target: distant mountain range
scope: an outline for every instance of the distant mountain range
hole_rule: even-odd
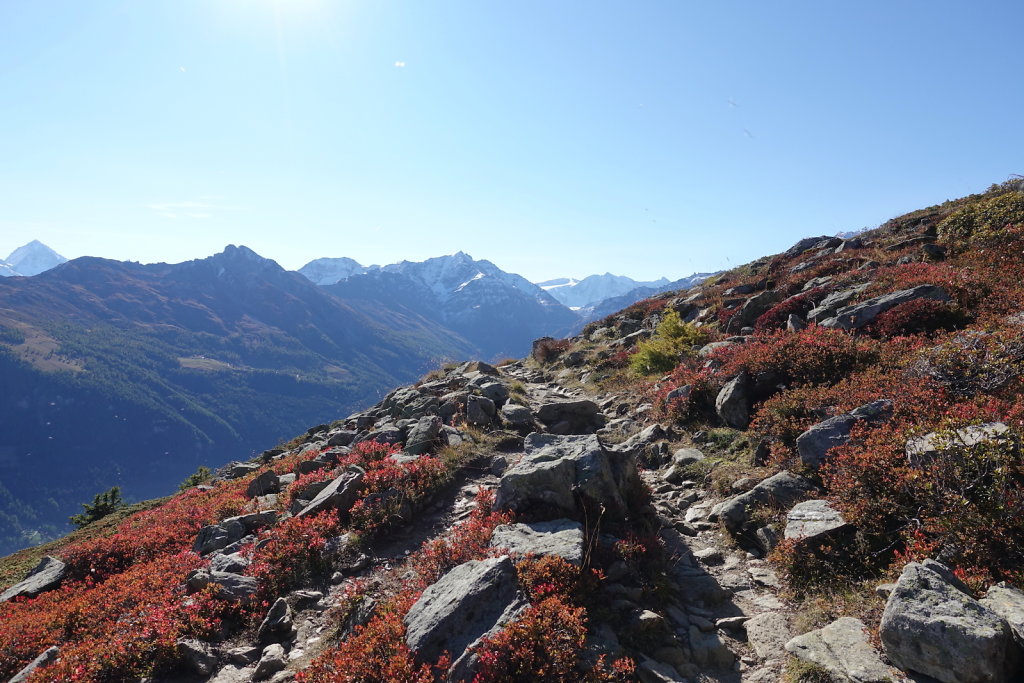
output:
[[[0,278],[0,555],[65,529],[68,515],[81,511],[78,504],[115,484],[135,499],[167,494],[167,482],[181,481],[201,464],[220,464],[294,435],[301,425],[338,419],[373,402],[394,386],[413,380],[445,360],[476,356],[477,348],[455,332],[411,310],[381,305],[365,312],[244,247],[231,247],[213,257],[177,264],[142,265],[88,257],[73,260],[36,276]]]
[[[348,258],[318,259],[294,273],[242,246],[230,246],[215,256],[177,264],[142,264],[89,257],[69,261],[36,240],[12,253],[5,264],[13,276],[0,279],[0,500],[0,555],[67,530],[67,518],[97,492],[119,485],[131,500],[166,494],[168,481],[180,481],[200,466],[251,456],[253,450],[290,436],[311,423],[335,420],[371,403],[387,391],[448,360],[524,356],[536,337],[570,335],[616,300],[615,310],[673,285],[665,279],[644,283],[609,275],[541,286],[461,252],[417,262],[365,267]],[[575,303],[572,311],[555,294]]]
[[[532,340],[542,336],[568,333],[579,322],[579,317],[538,286],[518,275],[507,273],[487,260],[475,260],[467,254],[460,252],[453,255],[434,258],[421,262],[402,262],[357,273],[324,288],[332,294],[367,313],[379,307],[402,306],[446,327],[474,344],[483,358],[492,359],[504,356],[520,357],[528,352]]]
[[[567,277],[532,283],[517,275],[508,273],[486,260],[478,261],[462,252],[421,262],[403,262],[386,266],[364,266],[349,258],[319,258],[305,265],[298,272],[348,301],[389,304],[400,303],[456,330],[479,347],[485,356],[522,355],[531,340],[544,335],[574,334],[586,323],[613,313],[635,302],[661,292],[692,287],[709,277],[711,273],[698,273],[672,282],[665,277],[652,281],[638,281],[614,274],[592,275],[580,280]]]

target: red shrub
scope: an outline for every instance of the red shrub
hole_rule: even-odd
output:
[[[89,681],[125,680],[146,675],[175,658],[175,641],[182,636],[209,636],[217,627],[226,603],[214,600],[208,591],[186,596],[184,586],[186,574],[203,563],[192,553],[178,553],[139,563],[99,584],[89,580],[68,583],[35,599],[0,604],[0,678],[6,680],[48,647],[55,644],[61,647],[61,658],[32,680]]]
[[[785,328],[788,319],[791,314],[795,314],[804,317],[814,308],[815,302],[825,295],[826,290],[819,287],[804,293],[795,295],[779,303],[758,317],[754,325],[755,332],[763,332]]]
[[[244,493],[249,478],[219,484],[213,490],[206,492],[190,488],[159,507],[133,515],[117,526],[113,534],[72,544],[61,550],[61,556],[69,566],[69,576],[74,579],[90,578],[98,581],[125,569],[138,562],[144,562],[169,553],[175,553],[190,549],[199,529],[220,519],[240,512],[248,500]]]
[[[582,677],[576,667],[586,636],[585,610],[568,605],[557,597],[550,597],[528,608],[521,618],[484,642],[478,650],[481,667],[473,683],[508,682],[561,682],[580,681]]]
[[[965,325],[968,319],[961,311],[947,303],[928,299],[917,299],[900,304],[880,314],[865,328],[865,332],[877,338],[887,338],[918,334],[929,334],[940,331],[954,330]]]
[[[734,376],[745,370],[752,375],[773,375],[782,383],[795,385],[834,384],[851,373],[877,362],[880,352],[878,342],[853,336],[845,332],[813,325],[796,333],[776,332],[757,337],[743,344],[737,344],[717,350],[712,356],[723,363],[718,375],[725,377]]]

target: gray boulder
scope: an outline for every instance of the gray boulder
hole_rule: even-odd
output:
[[[550,521],[525,524],[511,524],[498,526],[493,532],[490,543],[491,547],[502,548],[514,554],[525,555],[556,555],[576,565],[582,565],[584,550],[584,537],[583,528],[580,523],[566,519],[559,519]]]
[[[264,649],[259,661],[252,675],[252,680],[257,681],[264,680],[271,677],[274,674],[286,668],[287,662],[287,657],[284,648],[279,644],[271,644]]]
[[[236,520],[231,521],[225,520],[220,523],[209,525],[201,528],[193,544],[193,551],[200,555],[206,555],[215,551],[223,549],[247,535],[244,525]]]
[[[506,403],[500,410],[501,417],[510,427],[527,427],[533,425],[533,415],[528,407],[511,403]]]
[[[482,637],[495,632],[515,617],[527,605],[519,593],[514,564],[507,555],[480,561],[470,561],[455,567],[434,584],[426,589],[404,618],[407,645],[417,657],[424,661],[434,662],[446,651],[453,661],[452,669],[463,674],[452,677],[458,680],[471,679],[472,667],[460,662],[467,650]]]
[[[337,509],[343,512],[347,512],[358,498],[359,488],[363,478],[363,473],[358,471],[348,471],[335,479],[316,495],[312,501],[294,516],[299,517],[315,514],[328,509]]]
[[[774,290],[767,290],[751,297],[745,301],[740,311],[729,320],[728,330],[737,331],[746,326],[751,325],[762,315],[785,298],[780,291]]]
[[[880,314],[900,304],[919,299],[927,299],[944,302],[950,301],[950,297],[942,288],[932,285],[922,285],[909,289],[901,290],[867,300],[858,304],[841,308],[836,311],[834,316],[821,321],[820,325],[824,327],[847,330],[860,328],[873,320]]]
[[[748,641],[758,656],[763,659],[772,659],[781,657],[786,643],[792,636],[792,632],[788,617],[784,614],[779,612],[765,612],[752,617],[744,623]]]
[[[291,610],[284,598],[279,597],[272,605],[257,630],[257,642],[262,645],[277,642],[282,642],[290,638],[293,632],[293,627]]]
[[[992,683],[1016,680],[1020,653],[1009,626],[994,612],[972,598],[958,583],[947,568],[934,561],[923,564],[908,563],[887,601],[880,627],[880,634],[887,656],[898,668],[927,675],[945,683]]]
[[[1009,586],[1004,583],[1000,583],[990,587],[985,598],[978,601],[1007,622],[1018,644],[1024,645],[1024,592]]]
[[[277,521],[279,513],[275,510],[263,510],[256,512],[227,518],[222,520],[221,524],[232,527],[236,524],[240,524],[245,534],[252,533],[261,528],[275,524]]]
[[[4,591],[0,596],[0,604],[18,597],[33,598],[43,593],[58,587],[67,574],[67,565],[57,558],[50,556],[45,556],[29,573],[25,579]]]
[[[209,566],[211,570],[238,574],[244,571],[250,563],[249,559],[238,553],[225,554],[221,552],[215,552],[210,558],[210,564]]]
[[[613,518],[623,518],[630,503],[640,492],[641,485],[635,463],[627,455],[606,450],[595,435],[562,436],[534,433],[526,437],[524,447],[526,452],[519,462],[507,470],[500,480],[496,498],[497,508],[521,511],[541,506],[555,509],[557,513],[571,517],[579,516],[583,512],[579,507],[580,500],[604,506],[606,514]]]
[[[883,683],[897,680],[892,671],[884,664],[869,642],[865,625],[859,619],[844,617],[822,628],[794,638],[785,644],[785,649],[797,658],[821,666],[840,680],[852,683]]]
[[[267,470],[259,475],[248,484],[247,491],[247,497],[252,498],[272,493],[277,493],[280,489],[279,477],[273,470]]]
[[[841,308],[857,297],[867,289],[871,283],[866,283],[843,290],[833,292],[826,296],[815,308],[808,312],[807,316],[807,320],[811,322],[819,322],[832,316]]]
[[[328,446],[336,447],[337,446],[347,446],[351,445],[357,433],[353,430],[338,430],[331,433],[327,442]]]
[[[785,539],[797,541],[820,539],[834,534],[850,527],[840,513],[826,500],[812,500],[799,503],[791,509],[787,516],[787,523],[784,534]]]
[[[713,510],[713,514],[723,521],[726,527],[735,534],[741,532],[748,521],[750,510],[757,505],[785,508],[790,507],[808,494],[813,488],[812,484],[806,479],[786,471],[782,471],[764,480],[745,493],[740,494],[717,505]]]
[[[55,661],[60,652],[59,646],[51,646],[21,670],[13,677],[7,683],[25,683],[36,671],[46,667]]]
[[[539,406],[536,414],[539,421],[543,423],[553,432],[565,434],[575,434],[592,432],[604,425],[604,420],[596,403],[589,400],[572,400],[570,401],[558,401],[546,403]]]
[[[245,601],[252,597],[258,590],[258,580],[253,577],[224,572],[202,569],[191,572],[187,580],[187,587],[193,591],[199,591],[211,585],[215,586],[215,594],[217,598],[229,601]]]
[[[866,421],[872,424],[877,424],[889,418],[892,414],[892,401],[882,399],[859,407],[848,413],[835,416],[814,425],[798,437],[796,443],[802,462],[808,466],[817,469],[822,465],[830,449],[848,443],[852,427],[859,421]]]
[[[509,390],[505,384],[490,377],[482,376],[470,382],[470,386],[477,387],[482,395],[492,401],[497,406],[503,405],[508,399],[510,394]]]
[[[436,443],[442,428],[442,419],[435,415],[421,417],[409,432],[404,449],[407,454],[418,455],[428,452]]]
[[[736,345],[738,342],[724,340],[722,341],[710,342],[699,349],[697,356],[703,358],[709,356],[718,349],[725,348]]]
[[[209,676],[217,668],[217,658],[212,652],[209,644],[196,639],[181,638],[176,643],[179,655],[184,664],[192,671],[202,676]]]
[[[935,459],[940,453],[955,448],[971,449],[985,443],[1000,442],[1010,443],[1014,438],[1004,422],[992,422],[979,425],[974,425],[947,432],[934,432],[909,439],[905,446],[908,462],[915,467],[921,467]]]
[[[490,399],[483,396],[469,395],[466,400],[466,418],[468,423],[472,425],[481,426],[488,425],[496,414],[496,408],[494,402]]]
[[[744,371],[726,383],[717,395],[716,402],[716,411],[721,420],[728,426],[737,429],[746,429],[749,423],[750,387],[749,375]]]

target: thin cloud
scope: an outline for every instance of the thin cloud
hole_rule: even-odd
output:
[[[198,201],[182,201],[178,202],[165,202],[148,204],[143,206],[166,218],[173,219],[180,217],[195,219],[206,219],[212,217],[214,211],[231,209],[231,207]]]
[[[398,61],[394,62],[394,67],[402,68],[406,67],[406,62],[404,61]]]

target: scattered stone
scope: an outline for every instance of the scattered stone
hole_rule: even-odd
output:
[[[284,648],[279,644],[270,644],[263,651],[259,661],[252,675],[252,681],[259,681],[269,678],[274,674],[285,669],[287,663],[287,659]]]
[[[501,407],[500,411],[502,419],[511,427],[529,427],[534,423],[533,415],[529,408],[524,406],[512,403],[507,403]]]
[[[216,597],[229,601],[245,601],[258,591],[258,583],[257,578],[230,573],[200,569],[192,572],[187,579],[187,585],[193,591],[201,590],[209,585],[214,585],[216,589]]]
[[[691,626],[689,630],[689,644],[694,662],[702,669],[711,668],[732,669],[735,657],[716,632],[705,633],[696,626]]]
[[[982,444],[996,442],[1010,442],[1012,438],[1007,425],[1001,422],[993,422],[970,426],[955,430],[950,433],[933,432],[922,436],[909,439],[904,447],[909,463],[916,467],[920,467],[932,461],[942,453],[953,448],[973,448]]]
[[[979,602],[1005,620],[1011,629],[1018,644],[1024,645],[1024,592],[1014,588],[1004,583],[999,583],[989,588],[987,595]]]
[[[931,676],[944,683],[975,683],[1014,680],[1019,656],[1019,646],[1015,643],[1009,625],[994,612],[972,598],[947,568],[937,562],[927,561],[923,565],[915,562],[907,564],[886,604],[880,627],[880,634],[887,656],[898,668]]]
[[[490,543],[491,547],[505,549],[514,554],[556,555],[575,565],[582,565],[584,549],[584,537],[583,528],[580,523],[566,519],[559,519],[550,521],[525,524],[511,524],[498,526],[493,532]]]
[[[728,529],[734,533],[741,532],[748,519],[748,508],[757,505],[770,505],[778,507],[790,507],[814,488],[809,480],[786,471],[782,471],[766,479],[749,491],[727,500],[715,507],[712,513],[722,520]]]
[[[423,661],[435,661],[446,651],[453,660],[451,672],[456,680],[472,679],[473,661],[461,661],[469,648],[481,638],[499,629],[526,606],[518,590],[514,564],[507,555],[480,561],[470,561],[455,567],[434,584],[426,589],[404,618],[406,629],[406,645]]]
[[[418,455],[426,453],[436,444],[442,428],[442,419],[436,415],[420,417],[410,431],[405,443],[404,452],[413,455]]]
[[[749,643],[761,659],[768,659],[782,657],[785,645],[792,636],[791,629],[788,618],[781,612],[766,612],[751,617],[744,625]]]
[[[786,329],[790,332],[797,332],[807,328],[807,323],[799,315],[792,313],[788,316],[786,323]]]
[[[891,671],[882,661],[868,641],[866,628],[860,620],[845,616],[822,628],[794,638],[785,645],[785,650],[800,659],[818,665],[841,679],[855,683],[883,683],[897,680]]]
[[[205,555],[224,548],[245,535],[245,528],[239,523],[229,525],[223,524],[212,524],[201,528],[193,545],[193,551],[200,555]]]
[[[943,302],[950,301],[950,297],[942,288],[932,285],[921,285],[910,289],[901,290],[867,300],[858,304],[838,309],[833,317],[822,320],[819,324],[823,327],[848,330],[860,328],[870,322],[881,313],[903,303],[919,299],[928,299]]]
[[[686,683],[686,679],[681,677],[673,666],[641,655],[639,663],[636,670],[637,676],[642,683]]]
[[[469,424],[479,426],[484,426],[489,424],[496,413],[496,408],[494,403],[491,399],[481,396],[471,395],[466,398],[466,419]]]
[[[626,513],[630,501],[638,499],[641,489],[641,485],[634,461],[624,454],[606,450],[595,435],[562,436],[534,433],[527,436],[524,443],[525,455],[501,477],[496,498],[497,509],[521,510],[538,506],[552,508],[563,515],[573,517],[582,513],[577,502],[582,499],[595,505],[604,505],[606,514],[613,518],[620,518]]]
[[[24,580],[12,586],[0,594],[0,604],[18,597],[34,598],[43,593],[58,587],[67,574],[67,565],[57,558],[50,556],[45,556],[29,573]]]
[[[882,399],[859,407],[851,412],[835,416],[814,425],[798,437],[796,443],[802,462],[815,469],[819,468],[826,458],[828,451],[833,448],[848,443],[852,427],[861,420],[876,425],[892,416],[892,401]]]
[[[363,473],[358,471],[348,471],[335,479],[316,495],[312,501],[295,515],[299,517],[315,514],[324,510],[335,509],[346,512],[351,508],[358,496],[359,485],[363,478]]]
[[[750,384],[749,375],[744,371],[726,383],[716,397],[716,411],[718,415],[727,426],[737,429],[746,429],[749,423],[749,395]]]
[[[262,648],[258,646],[242,646],[229,650],[227,653],[228,660],[233,663],[244,666],[252,663],[258,660],[262,653]]]
[[[280,491],[280,485],[279,476],[272,470],[267,470],[259,475],[248,484],[247,491],[247,497],[252,498],[272,493],[276,493]]]
[[[353,430],[339,430],[331,434],[326,444],[333,447],[340,446],[350,446],[356,437],[357,432]]]
[[[179,639],[176,644],[182,660],[189,669],[202,676],[209,676],[217,668],[217,658],[211,651],[209,644],[195,639]]]
[[[799,503],[791,509],[787,516],[787,523],[784,534],[785,539],[797,541],[808,540],[816,540],[850,527],[840,513],[826,500],[811,500]]]
[[[537,419],[553,431],[556,425],[565,424],[564,430],[560,432],[566,434],[572,434],[591,433],[604,425],[604,419],[597,404],[589,400],[572,400],[551,402],[540,405],[537,410]]]
[[[746,616],[735,616],[733,617],[720,618],[715,623],[715,627],[719,629],[730,630],[741,630],[750,617]]]
[[[243,572],[250,563],[249,559],[238,553],[225,554],[220,552],[217,552],[210,556],[210,570],[239,574]]]
[[[291,610],[284,598],[278,598],[272,605],[257,631],[257,642],[262,645],[278,642],[282,642],[290,638],[293,632],[293,627]]]
[[[55,661],[60,652],[59,646],[51,646],[11,678],[7,683],[26,683],[35,672],[48,666]]]

